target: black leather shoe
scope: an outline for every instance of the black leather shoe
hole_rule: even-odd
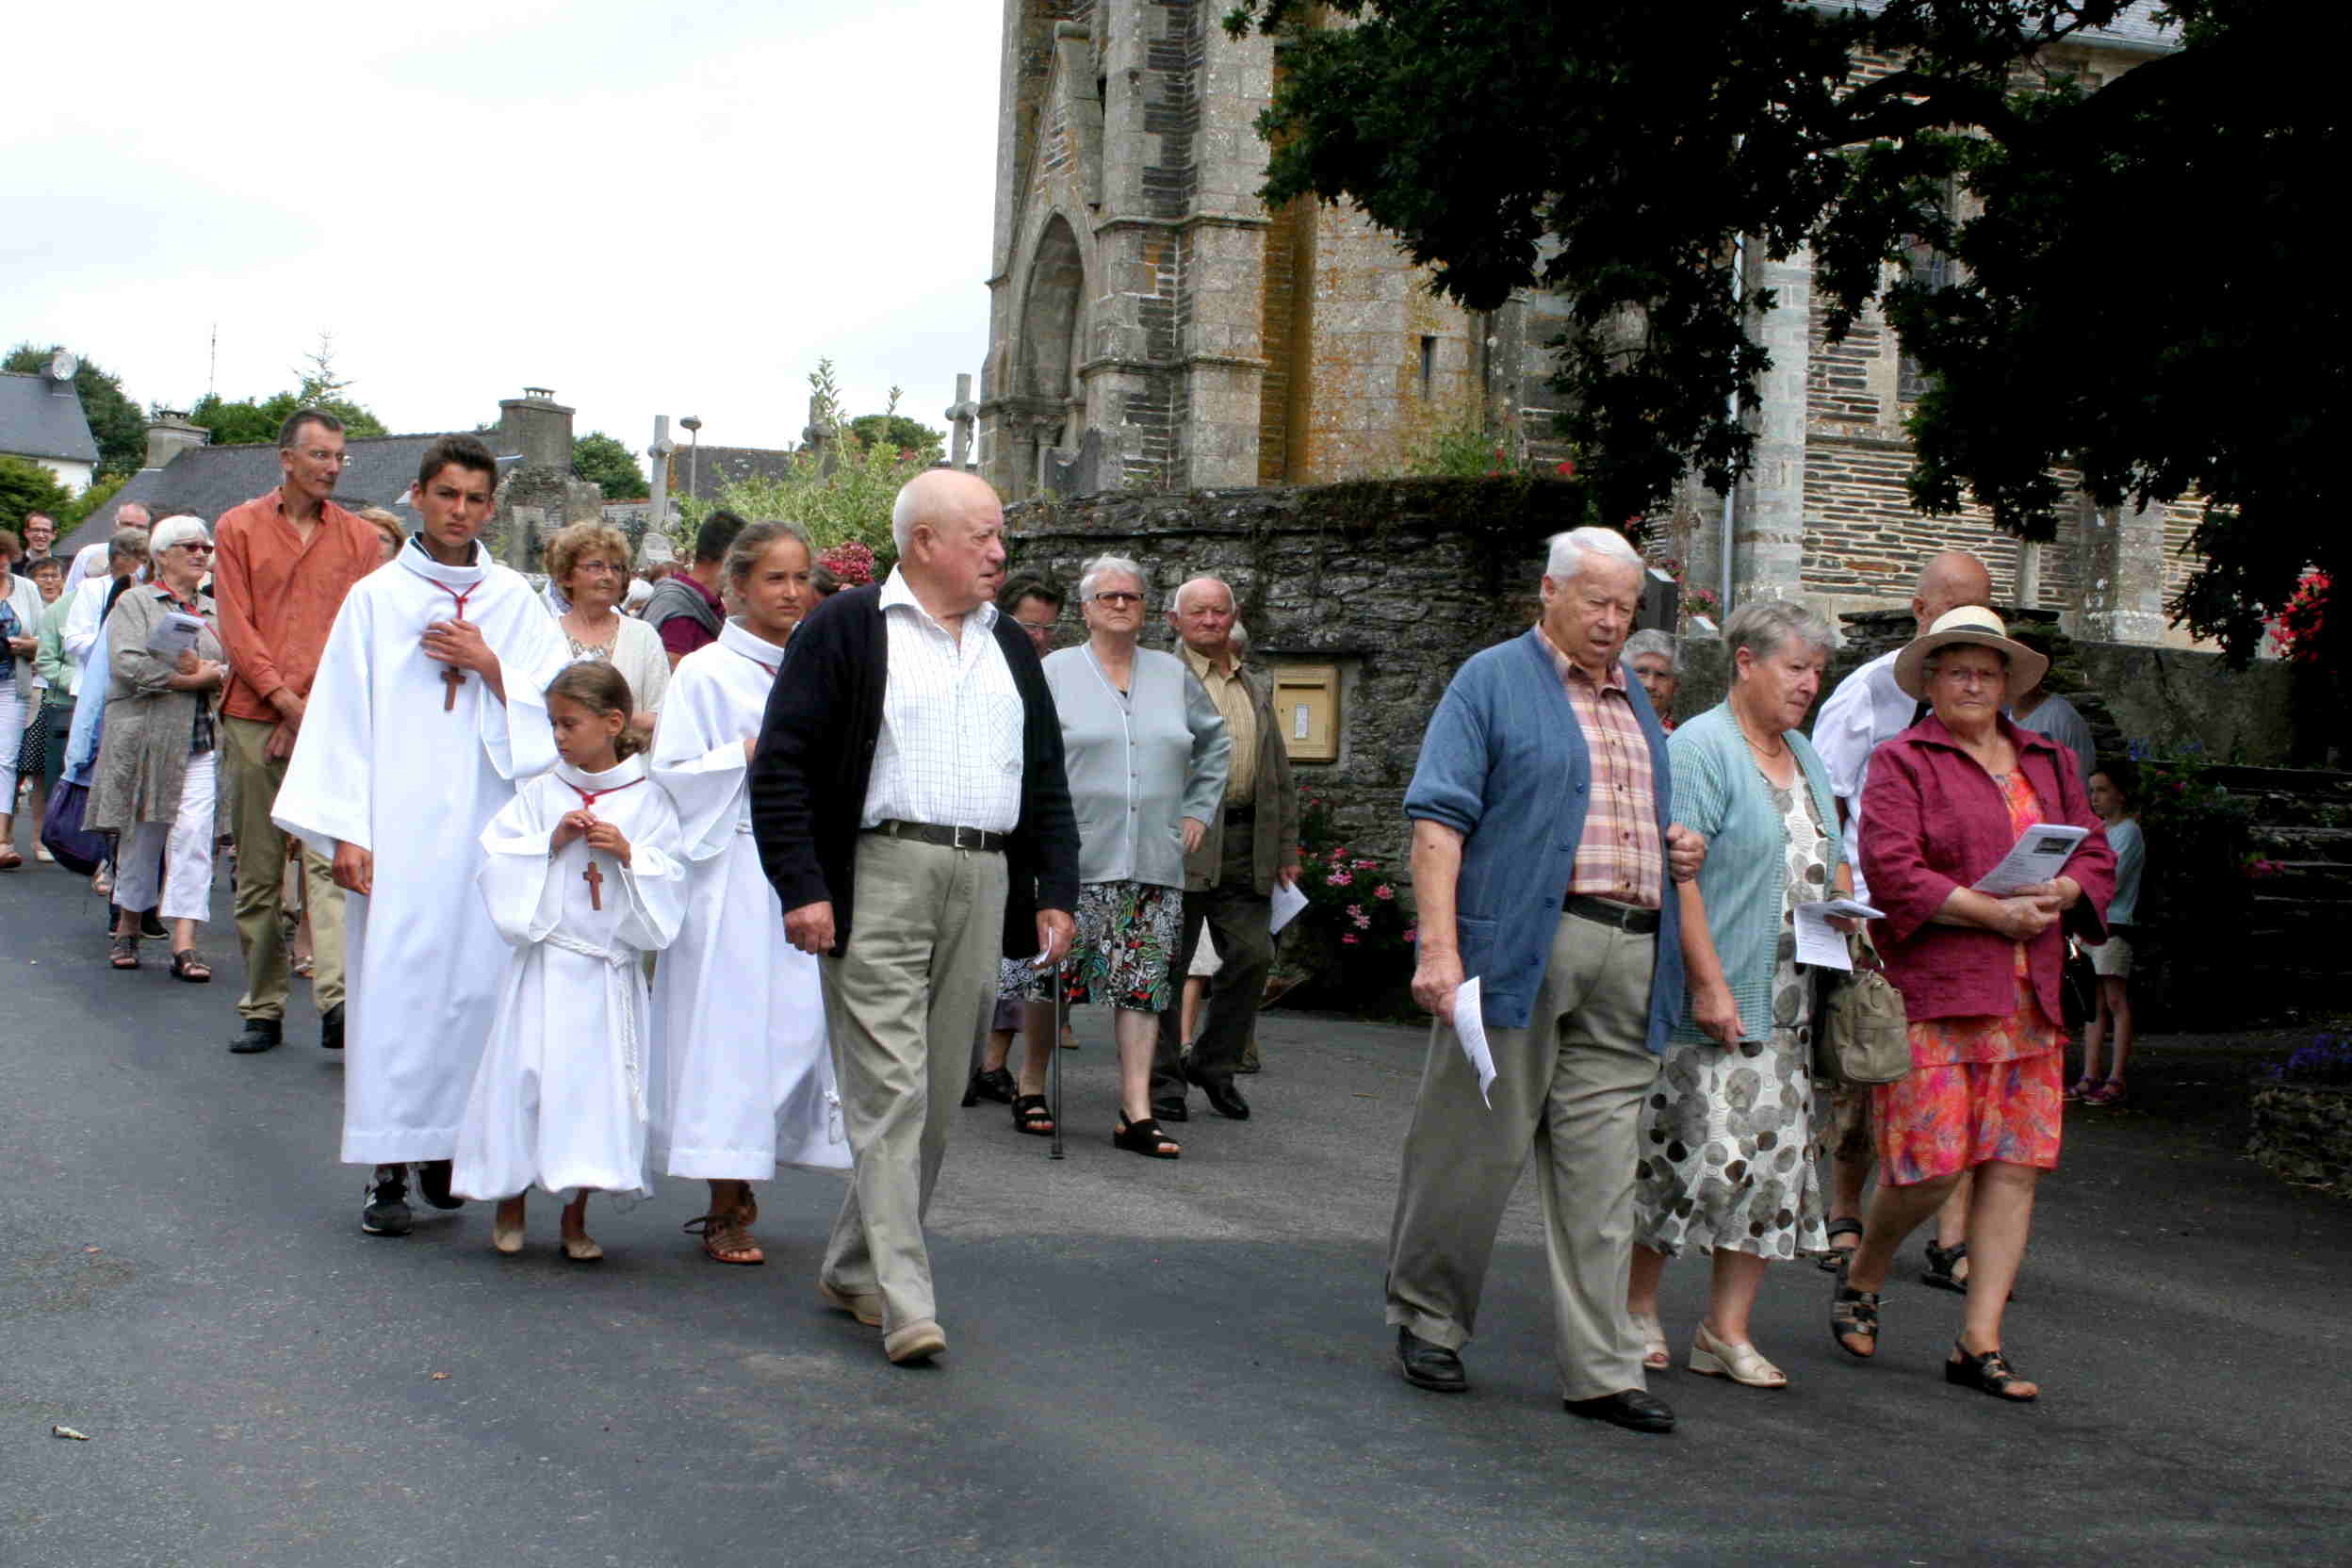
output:
[[[1642,1390],[1631,1389],[1583,1400],[1563,1400],[1563,1408],[1571,1414],[1605,1421],[1628,1429],[1655,1433],[1670,1432],[1675,1424],[1673,1411],[1663,1401]]]
[[[1213,1109],[1226,1118],[1238,1120],[1248,1120],[1250,1114],[1250,1106],[1229,1077],[1221,1079],[1200,1075],[1190,1075],[1190,1081],[1200,1088]]]
[[[242,1032],[229,1042],[228,1049],[232,1054],[256,1054],[272,1049],[282,1043],[282,1021],[276,1019],[254,1018],[245,1020]]]
[[[171,934],[153,908],[139,914],[139,934],[146,939],[159,939],[167,937]]]
[[[418,1163],[414,1167],[418,1193],[436,1209],[450,1210],[461,1208],[466,1200],[452,1194],[450,1188],[453,1162],[449,1159]]]
[[[345,1044],[345,1004],[338,1003],[322,1014],[320,1023],[320,1045],[323,1050],[342,1051]]]
[[[1153,1119],[1160,1121],[1184,1122],[1188,1120],[1188,1108],[1185,1101],[1179,1099],[1160,1099],[1152,1102]]]
[[[984,1100],[1010,1105],[1017,1093],[1017,1086],[1009,1070],[1001,1068],[975,1072],[969,1081],[962,1105],[968,1107]]]
[[[1400,1325],[1396,1347],[1396,1360],[1402,1375],[1415,1386],[1437,1392],[1462,1392],[1467,1389],[1466,1372],[1457,1352],[1420,1338]]]

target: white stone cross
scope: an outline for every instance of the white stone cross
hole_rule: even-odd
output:
[[[956,378],[956,402],[944,412],[953,428],[951,466],[958,470],[966,468],[971,446],[973,424],[979,413],[978,405],[971,399],[972,376],[968,373],[959,373]]]

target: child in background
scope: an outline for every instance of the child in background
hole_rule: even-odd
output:
[[[582,662],[565,668],[546,691],[560,761],[554,769],[526,782],[481,836],[485,858],[477,878],[500,936],[514,948],[501,983],[496,1023],[476,1073],[458,1140],[452,1185],[464,1197],[498,1200],[492,1244],[501,1254],[521,1250],[528,1187],[571,1195],[561,1215],[561,1251],[573,1262],[596,1262],[603,1251],[583,1229],[586,1200],[592,1191],[647,1193],[645,1079],[649,1012],[641,956],[669,945],[683,913],[684,871],[677,812],[625,733],[634,704],[627,682],[609,663]]]
[[[2116,862],[2115,890],[2107,913],[2108,941],[2086,947],[2097,980],[2096,1010],[2084,1032],[2082,1077],[2066,1092],[2065,1100],[2102,1108],[2120,1104],[2126,1097],[2124,1071],[2136,1035],[2128,987],[2133,962],[2133,924],[2145,858],[2144,839],[2136,817],[2138,779],[2136,767],[2125,760],[2093,773],[2087,782],[2090,806],[2102,819]],[[2103,1079],[2099,1070],[2103,1048],[2112,1053]]]

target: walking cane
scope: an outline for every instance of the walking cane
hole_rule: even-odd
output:
[[[1061,1037],[1066,1021],[1067,999],[1065,977],[1067,955],[1055,964],[1054,984],[1054,1028],[1047,1045],[1050,1058],[1049,1078],[1050,1116],[1054,1123],[1049,1159],[1056,1161],[1064,1160],[1061,1078]]]

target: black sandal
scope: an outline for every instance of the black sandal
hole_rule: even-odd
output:
[[[212,972],[209,966],[194,949],[173,951],[171,956],[171,978],[184,982],[201,984],[209,983],[212,978]]]
[[[970,1079],[961,1104],[964,1108],[972,1106],[984,1099],[1007,1104],[1016,1098],[1017,1086],[1014,1078],[1006,1069],[1000,1069],[976,1071]]]
[[[1975,1390],[2012,1402],[2030,1402],[2037,1398],[2039,1393],[2011,1393],[2011,1386],[2026,1380],[2015,1373],[1998,1349],[1975,1355],[1967,1352],[1963,1346],[1955,1342],[1953,1351],[1958,1360],[1948,1359],[1945,1364],[1945,1378],[1948,1383]]]
[[[1054,1130],[1054,1122],[1046,1100],[1041,1095],[1024,1095],[1012,1100],[1010,1108],[1013,1122],[1018,1132],[1031,1135],[1051,1136]]]
[[[1863,1224],[1857,1218],[1831,1219],[1826,1229],[1827,1250],[1816,1260],[1819,1267],[1825,1271],[1838,1272],[1844,1268],[1858,1246],[1864,1232]],[[1839,1248],[1835,1245],[1839,1236],[1854,1236],[1856,1247]]]
[[[1920,1276],[1922,1282],[1930,1286],[1965,1295],[1968,1291],[1967,1281],[1953,1274],[1954,1267],[1968,1256],[1968,1243],[1964,1240],[1948,1249],[1940,1247],[1932,1241],[1926,1244],[1925,1250],[1928,1267]]]
[[[140,966],[138,948],[139,939],[136,936],[116,935],[110,940],[110,966],[119,971],[138,970]]]
[[[1175,1159],[1181,1157],[1181,1145],[1162,1133],[1156,1119],[1151,1118],[1131,1120],[1122,1115],[1113,1133],[1111,1140],[1115,1147],[1148,1157],[1159,1159]]]
[[[1867,1361],[1874,1358],[1876,1340],[1879,1336],[1879,1318],[1880,1294],[1841,1286],[1834,1297],[1831,1315],[1833,1337],[1839,1348],[1854,1358]],[[1848,1335],[1867,1337],[1872,1342],[1870,1351],[1855,1350],[1846,1343]]]

